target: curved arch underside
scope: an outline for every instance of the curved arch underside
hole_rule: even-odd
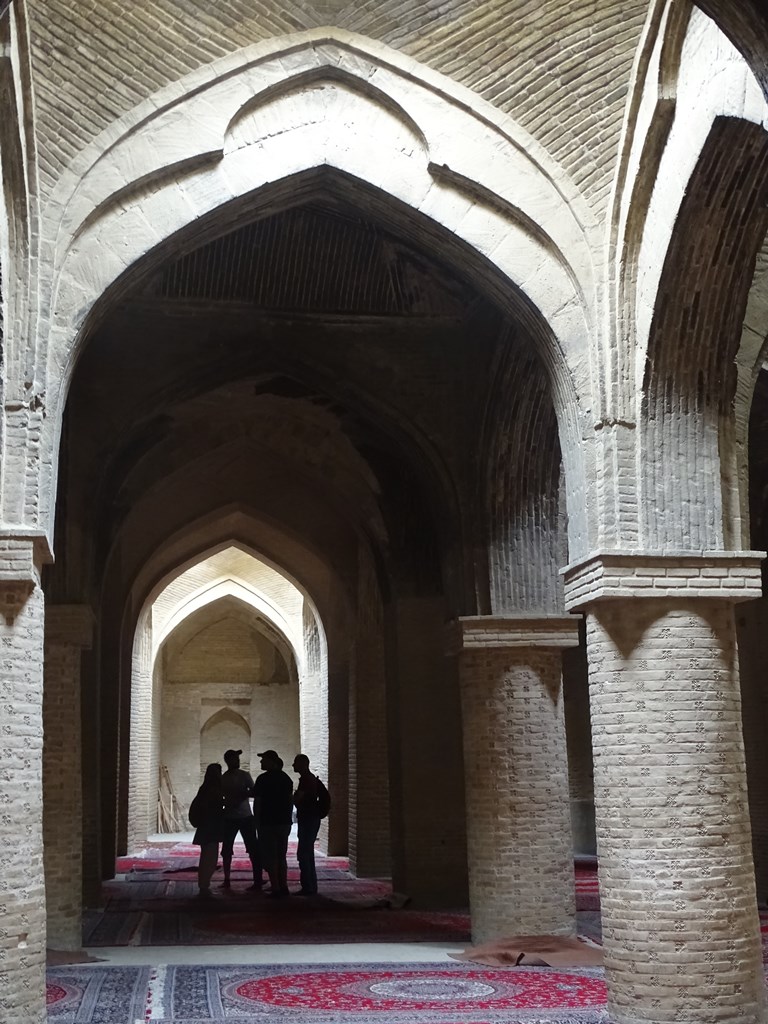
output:
[[[725,535],[724,504],[728,505],[728,472],[734,439],[727,426],[732,417],[737,382],[735,361],[757,252],[768,227],[768,134],[759,126],[727,117],[716,119],[683,202],[666,260],[649,342],[644,401],[642,453],[646,543],[653,549],[718,549],[732,545],[732,538]],[[680,489],[675,502],[668,501],[670,487]]]

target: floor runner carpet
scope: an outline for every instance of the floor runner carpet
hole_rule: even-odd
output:
[[[468,942],[470,938],[469,916],[465,914],[404,910],[374,910],[350,908],[327,901],[322,905],[296,900],[269,904],[262,898],[261,905],[255,905],[257,897],[242,909],[224,909],[214,906],[199,910],[176,907],[172,910],[112,912],[86,916],[83,945],[89,948],[120,945],[151,946],[174,945],[207,945],[339,942],[396,942],[401,941]]]
[[[606,989],[600,969],[560,970],[535,968],[491,969],[443,961],[432,964],[358,964],[297,966],[173,966],[144,969],[98,967],[53,969],[48,974],[49,1021],[53,1024],[203,1024],[222,1021],[232,1024],[466,1024],[605,1024]],[[123,1003],[115,997],[123,992]]]

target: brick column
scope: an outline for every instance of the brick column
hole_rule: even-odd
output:
[[[93,617],[90,607],[79,605],[60,605],[46,607],[45,632],[45,659],[43,775],[45,796],[43,822],[48,944],[49,948],[65,950],[81,949],[82,941],[81,909],[82,901],[82,767],[80,673],[81,650],[91,648]]]
[[[127,836],[127,852],[139,850],[149,835],[157,831],[158,768],[157,741],[156,735],[159,730],[159,701],[153,687],[151,626],[149,618],[145,617],[140,621],[135,634],[131,665],[129,794]]]
[[[566,597],[569,608],[586,608],[595,773],[595,798],[609,1016],[617,1024],[660,1022],[755,1024],[765,1021],[765,997],[748,812],[733,602],[760,596],[760,555],[752,552],[670,556],[613,553],[597,556],[566,570]]]
[[[31,537],[0,535],[0,736],[0,945],[0,1020],[40,1024],[46,1021],[45,985],[44,981],[46,940],[42,834],[42,717],[44,604],[39,575],[41,562],[46,556],[44,545]]]
[[[518,616],[461,618],[449,626],[449,650],[460,655],[460,663],[468,841],[468,863],[473,942],[523,934],[573,934],[575,930],[575,904],[567,760],[562,697],[561,649],[578,644],[578,620],[572,616]]]

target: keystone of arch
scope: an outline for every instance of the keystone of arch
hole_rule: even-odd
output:
[[[596,226],[566,175],[517,125],[469,91],[388,48],[353,35],[324,29],[253,47],[196,72],[154,97],[109,130],[75,162],[46,209],[47,230],[57,233],[54,252],[52,359],[63,373],[64,390],[75,361],[74,336],[99,298],[128,270],[190,224],[223,206],[309,169],[328,166],[375,187],[454,233],[521,289],[548,322],[560,352],[553,354],[552,364],[562,365],[564,352],[574,373],[590,332],[595,288],[592,264]]]

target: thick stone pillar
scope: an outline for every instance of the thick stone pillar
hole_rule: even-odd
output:
[[[354,675],[350,692],[349,712],[350,720],[350,800],[351,804],[349,857],[351,870],[357,877],[386,877],[391,873],[390,814],[386,690],[384,647],[380,609],[373,607],[379,614],[363,619],[364,610],[360,615],[354,655]]]
[[[578,620],[571,616],[462,617],[449,627],[449,651],[459,654],[466,790],[468,863],[473,942],[524,934],[572,935],[575,931],[575,903],[567,758],[562,697],[561,649],[578,644]]]
[[[82,605],[58,605],[46,607],[45,632],[45,659],[43,775],[45,796],[43,821],[48,947],[62,950],[80,949],[82,942],[82,768],[80,671],[82,650],[91,648],[94,617],[90,608]]]
[[[47,556],[44,546],[31,537],[0,535],[0,763],[0,967],[0,1021],[42,1024],[47,1019],[44,980],[46,941],[42,830],[42,716],[44,602],[40,582],[40,563]]]
[[[681,1021],[685,1024],[757,1024],[765,1021],[765,995],[749,821],[733,603],[760,595],[760,555],[751,552],[669,557],[614,553],[596,556],[566,571],[567,606],[586,609],[595,774],[595,801],[609,1016],[617,1024]]]
[[[159,698],[155,693],[152,666],[152,641],[150,620],[146,617],[137,625],[132,655],[130,703],[130,741],[129,798],[127,836],[127,852],[139,850],[150,835],[157,831],[158,767]]]
[[[387,686],[388,750],[390,762],[390,801],[392,816],[392,879],[395,890],[411,897],[414,907],[451,908],[464,905],[467,897],[466,846],[460,697],[455,665],[445,658],[444,599],[435,597],[405,597],[385,609],[391,631]]]

